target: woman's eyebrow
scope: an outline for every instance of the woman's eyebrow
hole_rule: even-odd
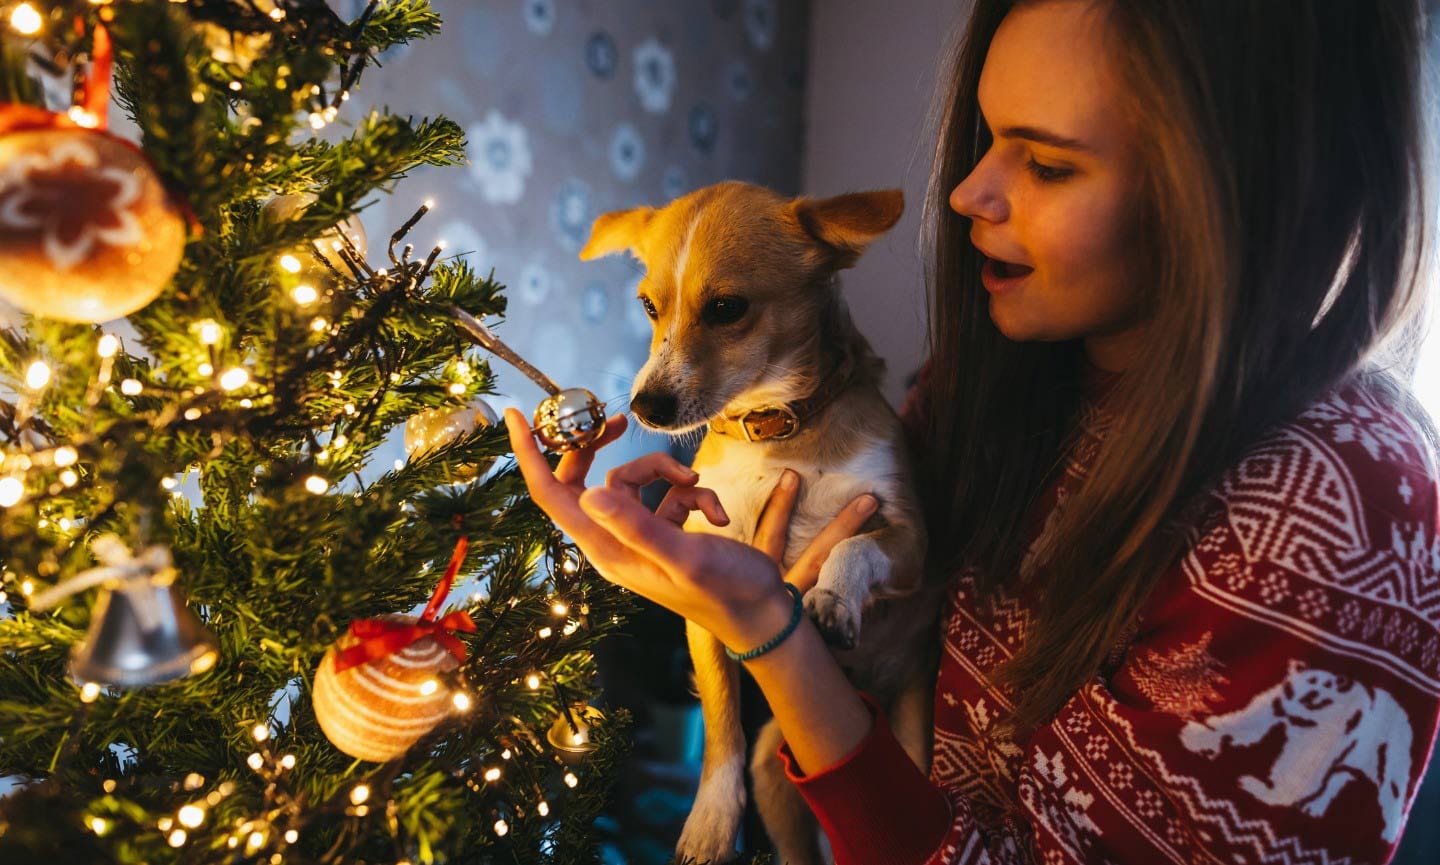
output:
[[[1092,152],[1093,148],[1079,140],[1060,135],[1050,131],[1030,126],[1006,126],[994,133],[997,137],[1001,137],[1027,140],[1059,148],[1084,152]]]

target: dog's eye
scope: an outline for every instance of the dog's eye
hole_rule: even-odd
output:
[[[738,297],[720,297],[713,299],[706,303],[702,313],[702,318],[706,323],[714,325],[725,325],[734,323],[741,319],[747,311],[749,304],[748,300]]]
[[[648,298],[642,297],[640,299],[645,312],[650,319],[654,320],[658,318],[658,312],[652,301]]]

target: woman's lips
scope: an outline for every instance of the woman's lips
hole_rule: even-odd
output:
[[[1025,280],[1033,271],[1032,267],[1002,261],[987,257],[982,266],[981,276],[984,287],[993,294],[1012,290]]]

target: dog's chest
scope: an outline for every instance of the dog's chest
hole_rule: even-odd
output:
[[[790,453],[780,457],[776,448],[709,436],[696,457],[694,468],[700,475],[699,484],[715,491],[732,522],[724,528],[711,527],[701,514],[693,513],[686,527],[721,534],[750,543],[755,533],[761,512],[785,469],[792,469],[801,476],[800,496],[792,516],[783,564],[787,568],[817,534],[854,498],[867,492],[878,496],[883,514],[886,503],[894,501],[900,477],[898,455],[892,443],[877,440],[861,446],[843,460],[823,463]]]

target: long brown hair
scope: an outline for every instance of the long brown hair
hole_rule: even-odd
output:
[[[1292,416],[1348,376],[1389,369],[1395,379],[1411,373],[1426,235],[1421,60],[1423,24],[1419,0],[1276,2],[1258,0],[1099,0],[1106,11],[1116,72],[1125,85],[1146,161],[1145,236],[1137,238],[1140,261],[1149,262],[1147,347],[1106,400],[1116,416],[1081,488],[1072,495],[1046,538],[1041,602],[1022,650],[998,671],[998,679],[1019,687],[1016,723],[1032,726],[1048,717],[1098,671],[1154,584],[1182,550],[1175,522],[1182,508],[1270,426]],[[1063,453],[1079,408],[1079,342],[1019,343],[1006,339],[990,320],[968,222],[945,206],[946,198],[990,146],[976,105],[978,80],[992,37],[1015,0],[977,0],[944,96],[928,209],[931,370],[923,391],[928,447],[920,474],[936,569],[974,566],[985,590],[1017,575],[1025,520]]]

